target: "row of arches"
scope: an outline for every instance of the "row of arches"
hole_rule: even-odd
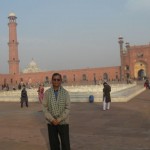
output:
[[[110,80],[110,77],[108,73],[104,73],[103,75],[99,75],[94,73],[92,78],[91,75],[89,78],[89,75],[84,73],[85,74],[81,74],[79,79],[79,74],[78,76],[75,74],[71,75],[73,76],[71,78],[70,75],[62,75],[62,81],[65,83],[70,82],[70,80],[74,82],[83,81],[93,81],[104,80],[108,80],[106,81]],[[24,79],[22,76],[18,81],[13,79],[14,78],[6,79],[8,78],[4,78],[3,83],[15,84],[19,84],[20,82],[29,83],[33,83],[33,81],[32,77],[27,78],[29,79]],[[52,79],[48,76],[44,76],[46,77],[42,77],[44,78],[40,80],[41,81],[48,84],[50,81]],[[117,73],[114,79],[117,79],[118,81],[119,77]],[[39,80],[37,80],[38,83]]]
[[[93,80],[92,78],[93,82],[95,80],[109,80],[109,76],[108,73],[105,73],[101,76],[97,76],[94,72],[93,76]],[[82,74],[81,79],[79,80],[84,81],[88,81],[89,79],[88,80],[88,75],[86,74]],[[62,80],[63,82],[67,82],[68,80],[68,76],[66,75],[62,75]],[[76,81],[76,76],[74,73],[73,77],[73,81]],[[119,79],[118,73],[115,78],[115,79]],[[48,79],[48,77],[45,78]]]

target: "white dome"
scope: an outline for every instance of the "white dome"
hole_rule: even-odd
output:
[[[11,12],[10,14],[9,12],[9,17],[13,17],[11,16],[16,17],[15,13]]]
[[[29,73],[40,72],[41,71],[38,67],[35,61],[32,59],[30,63],[28,64],[27,69],[26,67],[23,71],[23,73]]]
[[[37,66],[36,62],[32,59],[32,60],[29,64],[30,67],[36,67]]]

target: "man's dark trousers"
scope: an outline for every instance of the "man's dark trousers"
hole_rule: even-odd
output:
[[[61,142],[61,146],[62,150],[70,150],[70,146],[69,133],[69,126],[68,124],[60,125],[55,125],[57,126],[49,124],[48,125],[48,131],[50,146],[51,150],[61,150],[60,148],[60,144]]]

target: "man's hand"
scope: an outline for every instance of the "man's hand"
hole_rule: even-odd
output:
[[[60,122],[56,119],[55,118],[52,122],[53,125],[58,125]]]

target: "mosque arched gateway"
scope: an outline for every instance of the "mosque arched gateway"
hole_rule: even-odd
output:
[[[135,78],[142,79],[146,78],[147,76],[147,66],[145,62],[138,61],[140,62],[136,62],[134,68],[134,74]]]

